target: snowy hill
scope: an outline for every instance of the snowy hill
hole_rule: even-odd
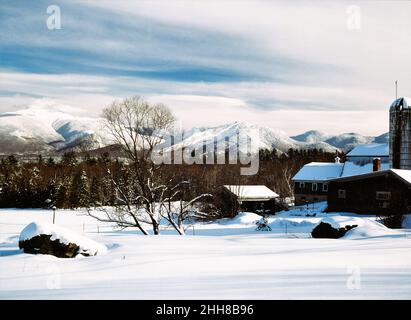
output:
[[[292,138],[298,141],[310,143],[317,143],[322,142],[344,151],[348,151],[352,149],[356,146],[361,144],[378,143],[388,143],[389,136],[388,132],[376,137],[364,136],[360,134],[354,133],[345,133],[338,135],[332,135],[326,134],[322,132],[314,130],[311,130],[301,134],[291,137]]]
[[[323,142],[330,138],[330,136],[320,131],[316,130],[311,130],[309,131],[308,131],[299,135],[293,136],[291,138],[298,141],[303,142],[312,143]]]
[[[268,128],[245,122],[235,122],[214,127],[204,128],[194,128],[183,131],[183,140],[175,145],[178,147],[189,147],[195,149],[199,149],[203,146],[211,147],[216,144],[228,142],[228,148],[232,148],[236,142],[235,138],[238,137],[243,140],[247,137],[251,139],[252,143],[252,152],[256,152],[260,149],[266,149],[271,150],[275,149],[280,152],[287,152],[290,148],[297,149],[322,149],[331,152],[335,152],[336,148],[324,142],[318,142],[310,143],[298,141],[291,138],[283,131]]]
[[[99,119],[74,116],[59,110],[50,110],[50,108],[36,106],[22,110],[0,114],[0,144],[2,153],[19,152],[17,153],[47,151],[58,150],[77,145],[87,140],[93,141],[94,146],[98,147],[97,139],[94,137],[94,133],[98,131],[99,123]]]
[[[22,110],[0,114],[0,149],[2,154],[15,153],[30,153],[58,151],[78,146],[87,142],[91,149],[109,146],[111,140],[101,129],[101,119],[78,116],[68,113],[66,106],[57,107],[46,104],[38,104]],[[350,133],[334,136],[314,130],[308,131],[300,135],[289,137],[285,132],[245,122],[234,122],[214,127],[192,128],[183,131],[183,141],[177,142],[178,146],[196,149],[202,146],[212,146],[220,142],[229,141],[228,147],[232,149],[235,137],[250,138],[253,142],[251,151],[255,152],[259,149],[275,149],[280,152],[287,152],[290,148],[297,149],[322,149],[329,152],[334,152],[338,149],[347,151],[359,144],[375,142],[386,142],[388,138],[388,133],[375,138],[363,136],[355,133]]]

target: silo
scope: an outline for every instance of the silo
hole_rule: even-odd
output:
[[[397,98],[391,105],[390,110],[390,125],[389,138],[390,160],[390,167],[396,169],[404,169],[411,170],[411,99],[406,97]]]

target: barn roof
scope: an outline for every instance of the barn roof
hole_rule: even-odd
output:
[[[373,172],[373,164],[369,163],[362,165],[354,164],[356,163],[348,161],[344,163],[344,167],[342,172],[341,177],[346,177],[356,175],[365,174]],[[381,170],[388,170],[389,168],[389,163],[381,163]]]
[[[347,154],[348,157],[355,156],[360,156],[379,157],[388,157],[389,155],[389,145],[386,143],[376,144],[378,143],[374,143],[370,144],[366,144],[358,145]]]
[[[342,177],[346,177],[371,173],[373,172],[373,164],[369,163],[364,165],[360,165],[350,161],[343,163],[319,162],[314,162],[307,164],[300,169],[297,173],[291,180],[298,181],[327,181],[333,179]],[[381,163],[381,170],[389,170],[389,163]]]
[[[326,181],[331,179],[336,178],[341,176],[344,164],[342,163],[315,162],[311,162],[311,163],[304,165],[297,173],[292,179],[298,181]]]
[[[225,188],[238,197],[238,200],[249,201],[264,201],[272,199],[279,197],[279,195],[264,185],[224,185],[224,189]]]
[[[333,181],[337,182],[348,181],[363,180],[369,178],[371,178],[377,176],[389,175],[391,174],[399,178],[406,183],[406,184],[411,185],[411,170],[395,169],[389,169],[387,170],[377,171],[364,174],[354,175],[352,176],[336,178],[331,180],[333,183]]]
[[[411,170],[396,169],[392,169],[390,170],[396,174],[396,175],[400,177],[404,180],[410,184],[411,184]]]

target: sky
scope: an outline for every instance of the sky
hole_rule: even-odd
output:
[[[395,81],[398,80],[398,96],[411,96],[411,1],[290,1],[200,0],[100,1],[38,1],[0,0],[0,113],[44,104],[49,108],[66,106],[69,111],[97,118],[113,100],[138,95],[154,103],[163,102],[171,108],[183,127],[212,126],[235,121],[245,121],[285,131],[292,136],[311,129],[334,134],[353,132],[369,135],[378,135],[388,130],[388,109],[395,96]],[[57,5],[60,11],[60,29],[52,28],[56,11],[46,11],[50,5]]]

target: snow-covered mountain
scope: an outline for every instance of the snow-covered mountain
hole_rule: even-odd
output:
[[[64,108],[53,108],[37,105],[18,111],[0,114],[0,154],[34,152],[49,152],[63,150],[86,143],[93,149],[110,145],[112,140],[101,129],[101,119],[76,116],[64,111]],[[290,148],[297,149],[322,149],[329,152],[333,152],[338,149],[347,151],[358,144],[375,142],[383,143],[388,141],[388,133],[377,137],[369,137],[353,133],[349,133],[335,136],[312,130],[290,138],[285,132],[245,122],[234,122],[218,126],[188,129],[183,131],[183,141],[175,142],[179,146],[194,149],[214,145],[224,141],[231,143],[228,147],[233,147],[234,136],[251,139],[253,153],[259,149],[275,149],[280,152],[287,152]]]
[[[330,138],[330,135],[328,135],[320,131],[316,130],[310,130],[299,135],[293,136],[291,138],[298,141],[303,142],[312,143],[323,142]]]
[[[266,149],[271,150],[275,149],[281,153],[286,152],[291,148],[296,149],[312,149],[316,148],[331,152],[335,152],[336,148],[324,142],[303,142],[290,138],[285,132],[268,128],[245,122],[235,122],[214,127],[198,128],[193,128],[188,130],[184,130],[182,134],[183,140],[174,144],[178,147],[189,147],[200,151],[203,146],[210,147],[226,142],[228,144],[228,148],[232,148],[237,143],[236,136],[241,142],[248,138],[251,143],[251,152],[255,152],[261,149]]]
[[[0,114],[0,153],[8,153],[15,152],[19,153],[48,151],[59,150],[78,145],[87,141],[91,141],[95,147],[99,146],[98,140],[95,136],[100,124],[99,119],[74,116],[58,110],[52,110],[38,106],[18,111]]]
[[[354,133],[345,133],[338,135],[330,135],[323,133],[319,131],[311,130],[296,136],[290,137],[298,141],[305,142],[323,142],[344,151],[348,151],[352,149],[356,146],[360,144],[377,143],[388,143],[389,136],[388,132],[376,137],[368,136],[364,136],[360,134]]]

